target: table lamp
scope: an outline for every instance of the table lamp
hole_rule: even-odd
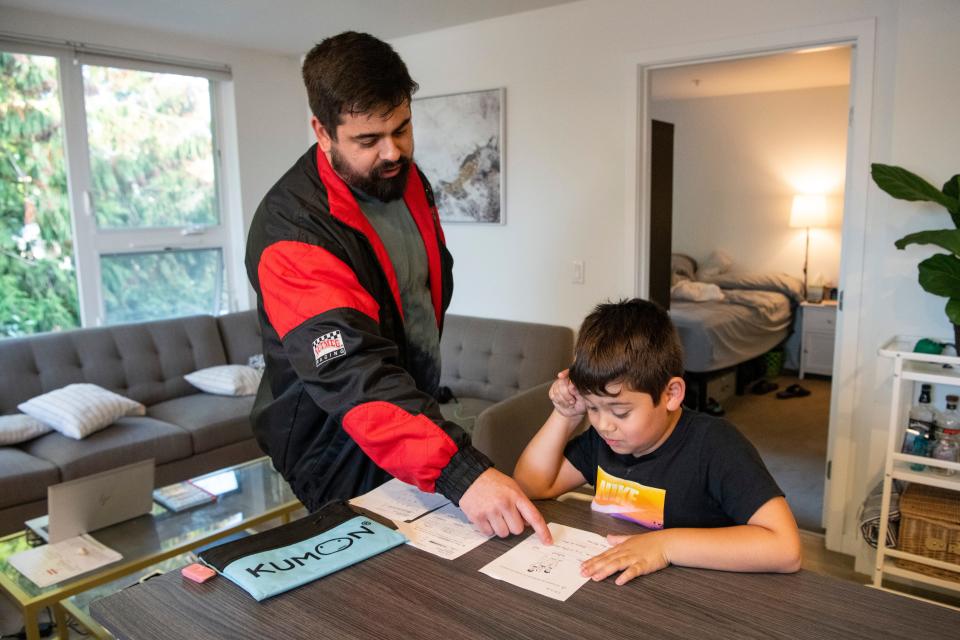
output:
[[[806,238],[803,271],[803,291],[804,299],[807,299],[808,277],[808,267],[810,228],[826,226],[827,222],[827,212],[826,199],[824,195],[803,194],[796,194],[793,199],[789,226],[795,228],[806,228]]]

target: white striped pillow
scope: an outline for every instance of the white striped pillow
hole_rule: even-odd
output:
[[[236,396],[255,395],[263,373],[251,367],[244,365],[222,365],[202,369],[184,376],[189,383],[204,392],[220,395]]]
[[[22,414],[0,415],[0,445],[5,446],[25,442],[50,432],[52,428],[30,416]]]
[[[50,426],[65,436],[79,440],[110,425],[119,418],[128,415],[145,415],[145,408],[142,404],[93,384],[77,383],[37,396],[17,406],[22,412]]]

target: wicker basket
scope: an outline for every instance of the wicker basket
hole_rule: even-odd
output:
[[[958,571],[954,572],[897,558],[894,562],[900,567],[950,581],[960,582],[960,492],[915,483],[911,483],[901,496],[900,505],[901,520],[900,524],[898,548],[902,551],[958,565]]]

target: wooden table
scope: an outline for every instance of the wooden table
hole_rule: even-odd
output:
[[[790,575],[742,574],[671,567],[618,588],[611,578],[601,583],[588,582],[565,602],[555,601],[480,574],[478,569],[516,544],[527,534],[506,540],[494,539],[456,560],[447,561],[405,545],[303,587],[259,603],[222,576],[201,585],[191,583],[174,571],[91,604],[94,619],[121,639],[276,638],[304,639],[405,638],[448,640],[467,638],[541,638],[583,640],[587,638],[855,638],[957,638],[960,615],[952,610],[805,571]],[[638,531],[631,524],[591,512],[586,502],[538,502],[546,519],[600,533]]]

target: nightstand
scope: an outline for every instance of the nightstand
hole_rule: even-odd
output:
[[[827,301],[822,303],[815,303],[805,302],[801,303],[802,325],[799,378],[803,380],[805,373],[812,373],[832,376],[834,347],[836,330],[837,303],[833,301]]]

